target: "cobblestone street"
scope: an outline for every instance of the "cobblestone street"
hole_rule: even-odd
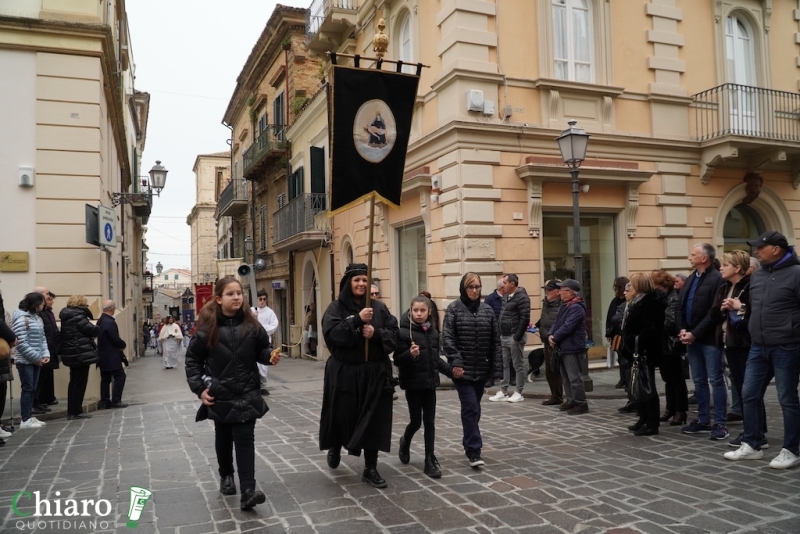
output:
[[[165,371],[157,358],[147,357],[129,367],[128,409],[93,412],[93,418],[78,422],[52,418],[44,429],[16,431],[0,451],[0,516],[3,532],[126,532],[131,485],[153,490],[135,532],[173,534],[227,532],[355,534],[444,532],[475,533],[694,533],[709,532],[788,533],[800,531],[800,469],[778,472],[767,464],[781,449],[782,424],[773,386],[767,391],[770,447],[764,460],[735,463],[723,459],[722,453],[733,449],[704,435],[681,435],[678,427],[662,426],[659,436],[635,437],[625,430],[634,417],[616,413],[622,401],[612,397],[615,372],[595,372],[595,393],[590,395],[590,414],[570,417],[530,396],[522,403],[491,403],[484,397],[482,423],[485,469],[470,469],[462,450],[458,398],[453,390],[439,391],[437,410],[437,455],[442,465],[443,478],[434,481],[422,474],[422,430],[413,438],[411,464],[402,465],[395,454],[380,454],[378,469],[389,484],[385,490],[374,489],[360,481],[363,459],[344,456],[339,468],[331,471],[317,445],[323,363],[287,359],[270,371],[270,413],[256,425],[256,479],[269,500],[249,513],[238,510],[239,496],[219,495],[212,424],[193,422],[198,404],[186,387],[182,364],[177,371]],[[116,508],[108,517],[79,518],[98,522],[93,528],[68,528],[50,518],[19,517],[11,508],[12,497],[19,491],[41,492],[42,498],[81,499],[108,499]],[[394,409],[394,444],[409,419],[402,391]],[[528,394],[543,390],[543,380],[525,386]],[[731,425],[734,438],[742,425]]]

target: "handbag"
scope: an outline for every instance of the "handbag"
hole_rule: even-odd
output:
[[[5,339],[0,338],[0,361],[7,359],[9,356],[11,351],[11,347]]]
[[[646,402],[656,397],[657,393],[655,387],[651,380],[649,365],[644,357],[640,356],[638,348],[639,339],[637,335],[635,339],[635,343],[629,385],[629,392],[634,402]]]
[[[558,373],[561,366],[562,358],[561,349],[557,347],[553,347],[551,353],[550,362],[551,370]]]
[[[618,351],[620,348],[622,340],[622,336],[620,335],[614,335],[611,340],[610,345],[611,350],[614,351]]]

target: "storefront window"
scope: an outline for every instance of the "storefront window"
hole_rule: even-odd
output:
[[[582,294],[587,306],[587,334],[590,345],[589,356],[605,356],[604,342],[606,313],[609,305],[614,296],[613,281],[617,275],[616,260],[615,222],[613,215],[596,215],[580,217],[583,290]],[[555,279],[575,278],[573,218],[569,215],[550,214],[543,217],[543,269],[544,280]],[[593,351],[592,344],[597,347]]]
[[[748,205],[740,204],[731,209],[725,220],[723,233],[724,241],[724,252],[736,249],[744,250],[752,253],[752,248],[745,241],[755,239],[765,231],[764,223],[756,211]]]
[[[427,268],[426,245],[424,225],[421,223],[416,225],[403,228],[398,230],[398,239],[400,295],[400,302],[395,306],[393,311],[400,313],[407,309],[412,298],[427,289]]]

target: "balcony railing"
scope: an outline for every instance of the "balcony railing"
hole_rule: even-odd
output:
[[[220,195],[218,203],[218,212],[219,216],[237,216],[246,212],[248,203],[247,198],[247,185],[245,180],[241,179],[232,179],[228,185],[223,190]]]
[[[285,139],[285,125],[269,125],[267,130],[261,133],[251,146],[246,149],[243,154],[243,174],[246,178],[250,172],[265,159],[264,156],[271,151],[278,153],[286,148]]]
[[[800,94],[729,83],[702,92],[693,96],[695,111],[697,137],[701,141],[727,136],[744,136],[748,137],[779,140],[800,141]]]
[[[279,243],[298,234],[312,230],[324,230],[315,226],[315,215],[327,209],[327,196],[323,193],[306,193],[300,195],[292,200],[285,206],[277,211],[274,215],[275,241]]]
[[[312,4],[306,12],[306,26],[308,39],[312,40],[320,30],[322,25],[330,11],[334,9],[357,12],[359,5],[359,0],[313,0]]]

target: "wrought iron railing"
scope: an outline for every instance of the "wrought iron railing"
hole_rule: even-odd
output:
[[[327,209],[327,195],[323,193],[304,193],[293,199],[289,203],[274,214],[275,242],[278,243],[302,232],[316,229],[321,230],[324,228],[317,228],[315,224],[315,215]]]
[[[309,40],[313,39],[315,35],[319,32],[321,26],[330,10],[334,8],[345,10],[357,11],[359,6],[359,0],[313,0],[312,4],[306,12],[306,24],[307,36]]]
[[[261,133],[251,146],[246,149],[243,154],[243,171],[246,175],[252,166],[259,161],[262,156],[269,150],[283,150],[285,147],[285,125],[277,124],[279,125],[269,125],[267,130]]]
[[[242,179],[232,179],[229,183],[223,190],[220,195],[218,203],[219,209],[224,210],[233,200],[247,200],[247,190],[246,181]]]
[[[800,94],[729,83],[704,91],[693,96],[696,124],[696,135],[700,141],[731,135],[770,139],[800,141]]]

